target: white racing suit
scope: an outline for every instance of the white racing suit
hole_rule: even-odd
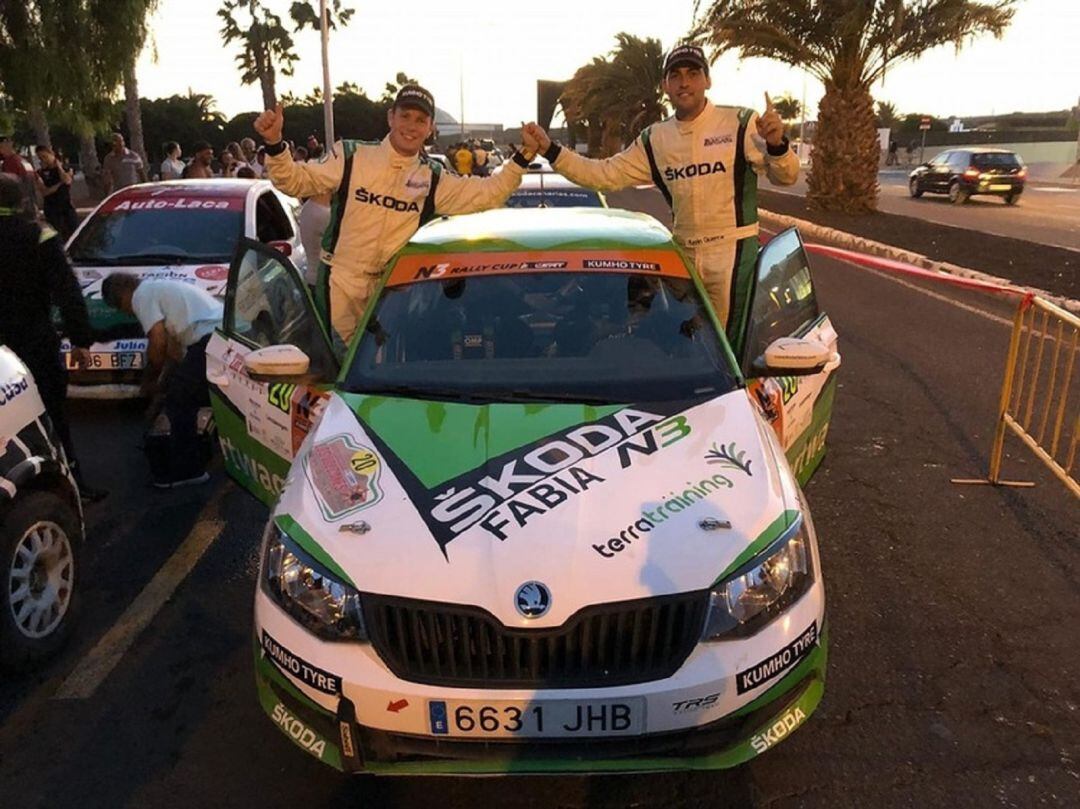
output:
[[[716,106],[707,101],[703,112],[690,122],[670,118],[648,128],[621,153],[605,160],[589,159],[554,145],[545,155],[559,173],[576,183],[600,190],[616,190],[652,181],[663,194],[674,212],[673,238],[695,264],[721,325],[726,325],[729,336],[736,339],[744,327],[758,245],[757,202],[757,176],[764,173],[773,184],[789,185],[797,181],[800,160],[785,144],[770,151],[756,129],[757,114],[751,110]]]
[[[511,160],[489,177],[462,177],[440,171],[420,155],[405,157],[393,149],[387,136],[380,142],[338,141],[324,161],[294,164],[288,149],[265,160],[269,178],[280,191],[296,197],[310,197],[333,192],[330,219],[323,236],[321,259],[329,270],[328,302],[332,327],[348,346],[388,262],[406,243],[419,227],[436,214],[464,214],[501,206],[520,183],[525,168]]]

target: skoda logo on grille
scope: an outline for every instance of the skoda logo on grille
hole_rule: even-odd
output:
[[[518,612],[525,618],[537,618],[543,616],[549,610],[551,602],[551,596],[547,586],[537,581],[529,581],[519,587],[516,593],[515,601]]]

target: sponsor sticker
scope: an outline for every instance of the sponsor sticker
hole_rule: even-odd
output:
[[[740,450],[735,442],[724,445],[714,441],[711,448],[705,455],[706,462],[711,465],[716,465],[724,469],[738,470],[752,477],[751,466],[752,460],[746,458],[746,450]]]
[[[228,272],[228,267],[223,265],[207,265],[195,269],[194,273],[199,279],[210,281],[223,281],[227,280]]]
[[[741,695],[759,687],[792,668],[810,653],[818,641],[818,629],[815,621],[797,638],[782,649],[751,667],[736,674],[736,692]]]
[[[382,464],[374,450],[358,443],[349,434],[339,434],[314,445],[304,460],[305,474],[314,491],[324,518],[330,521],[336,521],[348,515],[374,505],[382,499],[382,492],[379,482]]]
[[[29,384],[27,378],[22,378],[0,384],[0,406],[5,406],[19,396],[28,390]]]
[[[280,702],[275,705],[271,715],[274,722],[295,742],[317,758],[322,759],[325,752],[326,744],[325,740],[308,727],[300,720],[294,716]]]
[[[787,710],[778,720],[762,732],[751,737],[751,745],[757,754],[763,753],[787,736],[806,720],[806,715],[802,708],[797,706]]]
[[[171,210],[188,211],[219,210],[244,211],[244,198],[216,197],[196,197],[188,194],[174,196],[122,195],[111,200],[100,209],[104,213],[144,210]]]
[[[706,138],[704,142],[704,146],[707,147],[732,143],[734,139],[733,135],[729,134],[722,134],[718,135],[714,135]]]
[[[718,702],[722,693],[718,692],[705,696],[693,698],[676,702],[672,704],[673,714],[680,715],[699,712],[714,707]]]
[[[660,274],[671,277],[688,278],[688,272],[678,253],[672,250],[643,249],[631,251],[571,251],[458,254],[437,256],[423,255],[405,255],[396,262],[387,281],[389,287],[434,280],[444,280],[461,277],[564,271],[595,272],[601,271]]]
[[[341,694],[342,682],[340,677],[310,664],[284,647],[263,630],[261,646],[266,656],[278,669],[320,692],[333,695]]]

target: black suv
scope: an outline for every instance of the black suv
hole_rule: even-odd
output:
[[[913,170],[909,177],[909,191],[912,198],[919,198],[924,193],[945,193],[953,203],[962,204],[973,194],[1002,196],[1009,205],[1015,204],[1023,192],[1027,171],[1019,156],[1011,151],[984,148],[947,150],[937,155],[928,163]]]

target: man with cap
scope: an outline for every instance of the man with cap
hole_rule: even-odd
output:
[[[665,57],[663,87],[676,115],[645,129],[624,152],[604,160],[588,159],[553,143],[541,127],[530,123],[526,128],[554,169],[578,184],[604,190],[615,190],[653,181],[673,210],[675,239],[695,265],[718,317],[732,337],[742,333],[758,246],[756,195],[758,174],[765,174],[773,184],[790,185],[798,178],[799,162],[784,135],[782,122],[766,95],[766,112],[759,117],[753,110],[714,106],[704,95],[711,86],[708,63],[701,48],[685,44],[676,47]]]
[[[455,176],[427,158],[423,148],[433,131],[435,108],[431,93],[416,84],[402,87],[388,113],[389,133],[381,142],[339,140],[321,162],[294,163],[282,135],[283,117],[281,106],[263,112],[255,122],[255,129],[266,142],[266,165],[269,178],[280,191],[301,198],[331,193],[331,217],[322,240],[320,294],[329,298],[330,321],[340,338],[348,345],[387,263],[420,226],[438,214],[462,214],[500,207],[518,186],[530,160],[519,153],[502,170],[484,178]],[[327,270],[329,289],[325,288]]]

